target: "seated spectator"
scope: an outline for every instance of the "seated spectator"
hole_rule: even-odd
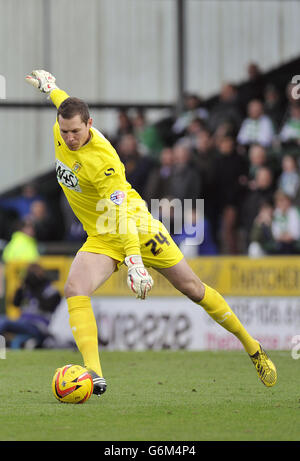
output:
[[[276,253],[276,244],[272,232],[273,207],[272,203],[267,202],[263,202],[260,206],[257,216],[255,218],[250,232],[249,239],[248,255],[255,258],[264,256],[264,255]]]
[[[133,127],[132,122],[126,110],[120,110],[118,113],[118,118],[117,127],[114,134],[110,137],[112,145],[116,148],[118,145],[121,139],[124,135],[131,134],[133,133]]]
[[[249,164],[248,183],[248,187],[251,189],[255,189],[256,185],[255,181],[256,173],[261,167],[266,167],[271,169],[273,173],[275,180],[281,172],[281,168],[277,158],[270,153],[266,148],[258,144],[254,144],[250,146],[248,153]]]
[[[45,202],[41,200],[35,200],[31,205],[29,214],[27,217],[31,222],[34,227],[35,231],[35,236],[38,242],[45,242],[55,240],[56,233],[55,230],[55,224],[53,216],[51,216],[49,210],[48,210]]]
[[[22,310],[20,316],[17,320],[12,320],[4,316],[0,317],[0,335],[15,334],[10,343],[10,347],[15,349],[22,347],[23,343],[31,339],[35,341],[35,346],[41,346],[48,333],[48,327],[52,314],[61,301],[61,297],[58,291],[52,285],[45,272],[41,266],[37,264],[31,264],[28,268],[23,283],[17,290],[14,296],[13,304]]]
[[[264,114],[264,110],[263,103],[259,100],[256,99],[249,102],[247,108],[247,116],[242,123],[241,127],[238,134],[237,139],[238,143],[243,146],[248,147],[253,144],[257,143],[265,147],[268,147],[272,145],[273,140],[275,133],[271,118]]]
[[[208,126],[214,134],[219,127],[219,126],[225,123],[229,124],[234,135],[238,132],[242,121],[242,115],[239,103],[238,97],[238,93],[236,88],[233,84],[227,83],[222,86],[219,98],[216,104],[215,103],[210,111]]]
[[[178,142],[173,149],[173,157],[172,168],[169,183],[169,191],[168,196],[171,198],[177,198],[181,200],[188,199],[195,200],[201,196],[201,185],[199,176],[192,164],[192,153],[188,145]]]
[[[197,136],[206,128],[205,124],[201,119],[197,118],[194,118],[187,127],[185,134],[180,138],[180,142],[184,142],[187,145],[192,149],[195,147],[196,141]]]
[[[201,186],[199,176],[191,162],[191,151],[186,143],[178,142],[171,151],[164,150],[165,159],[168,163],[162,171],[167,172],[167,178],[160,177],[158,183],[166,182],[161,189],[160,194],[163,189],[163,197],[160,199],[165,199],[161,205],[159,210],[154,210],[154,216],[163,221],[169,232],[173,235],[177,228],[182,226],[184,203],[185,198],[189,200],[189,205],[194,205],[196,201],[201,195]],[[148,188],[147,197],[149,197],[149,187],[148,183]],[[173,202],[170,208],[170,201],[174,201]]]
[[[149,175],[148,179],[145,186],[144,194],[144,198],[147,203],[150,210],[151,210],[151,199],[160,199],[169,197],[170,189],[169,183],[171,175],[173,162],[173,151],[172,147],[166,147],[161,150],[159,160],[159,164],[153,168]]]
[[[119,156],[125,167],[126,177],[128,181],[137,192],[143,197],[147,180],[154,163],[152,159],[146,156],[142,156],[138,149],[137,140],[133,134],[125,134],[121,139],[119,143],[118,150]]]
[[[216,226],[217,228],[216,220],[215,205],[216,187],[215,176],[217,156],[217,150],[214,142],[214,138],[208,129],[202,129],[197,135],[195,141],[195,146],[193,150],[193,163],[199,175],[200,182],[202,186],[201,192],[201,196],[205,201],[205,213],[211,225],[213,235],[216,237]]]
[[[184,109],[183,113],[179,115],[174,124],[172,128],[174,133],[177,135],[182,136],[185,132],[189,125],[194,119],[207,120],[209,116],[208,110],[204,107],[203,107],[201,98],[197,95],[193,94],[186,94],[184,100]]]
[[[281,190],[277,190],[275,194],[275,206],[272,223],[272,233],[273,237],[276,242],[276,252],[279,254],[290,254],[299,253],[300,227],[300,219],[299,210],[293,205],[290,197]]]
[[[264,101],[264,111],[265,115],[269,116],[273,124],[275,131],[277,132],[282,123],[285,111],[285,104],[278,89],[272,84],[268,84],[265,88],[263,97]]]
[[[4,210],[14,210],[17,214],[17,219],[24,219],[30,212],[30,208],[33,202],[37,200],[44,200],[37,191],[36,186],[30,182],[23,187],[19,196],[4,198],[0,199],[0,207]]]
[[[147,123],[144,113],[139,110],[132,120],[133,128],[134,135],[137,140],[138,145],[138,149],[143,155],[147,155],[156,160],[158,157],[160,152],[164,146],[163,141],[158,130],[156,125],[154,124]]]
[[[231,136],[227,134],[219,144],[219,149],[216,164],[215,176],[216,192],[216,211],[218,216],[220,233],[219,239],[222,253],[235,254],[238,252],[238,244],[237,231],[239,207],[243,198],[245,187],[244,185],[247,180],[248,167],[245,159],[236,152],[235,139]]]
[[[249,242],[249,234],[252,228],[255,218],[258,214],[261,207],[263,203],[267,202],[271,203],[273,202],[274,186],[274,175],[271,169],[264,166],[259,168],[256,172],[254,180],[255,187],[251,189],[249,188],[244,198],[241,208],[241,222],[243,227],[246,232],[247,238],[247,242]]]
[[[222,143],[224,137],[231,136],[229,137],[236,138],[236,134],[234,129],[233,128],[232,124],[229,123],[231,122],[223,122],[223,123],[219,125],[215,132],[213,134],[214,143],[217,150],[219,147],[220,143]]]
[[[245,106],[253,99],[258,99],[262,100],[264,92],[265,84],[265,79],[263,74],[258,64],[254,62],[249,62],[246,69],[247,73],[247,80],[242,86],[239,91],[239,98],[242,105]]]
[[[289,106],[289,113],[288,117],[283,126],[279,134],[279,138],[282,144],[293,144],[299,147],[300,143],[300,103],[294,103]]]
[[[37,242],[35,236],[35,230],[33,225],[30,220],[24,220],[17,223],[17,229],[12,235],[10,240],[4,248],[2,256],[3,262],[7,263],[12,262],[21,261],[32,262],[36,262],[40,256]]]
[[[197,169],[201,178],[201,182],[203,187],[202,192],[203,197],[206,198],[209,194],[211,192],[211,188],[214,183],[215,171],[215,167],[217,154],[217,150],[214,144],[214,139],[212,135],[208,129],[202,129],[196,136],[194,149],[192,150],[193,158],[193,163]]]
[[[293,155],[287,154],[282,157],[282,171],[279,177],[278,182],[278,188],[280,189],[292,199],[296,198],[299,191],[300,182],[299,171],[296,158]]]
[[[268,161],[266,149],[262,146],[258,144],[253,144],[249,149],[248,153],[249,161],[249,174],[248,172],[249,186],[251,188],[255,188],[255,179],[256,173],[258,169],[264,166],[267,166]]]

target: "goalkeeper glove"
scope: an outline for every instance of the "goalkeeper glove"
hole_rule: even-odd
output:
[[[148,293],[153,286],[153,280],[144,266],[142,259],[140,255],[133,255],[125,258],[125,263],[128,268],[127,284],[130,289],[135,293],[137,298],[145,299]]]
[[[32,85],[36,88],[40,90],[41,92],[49,94],[51,91],[58,88],[55,83],[55,77],[50,73],[44,70],[35,70],[31,72],[31,74],[26,76],[25,79],[28,83]]]

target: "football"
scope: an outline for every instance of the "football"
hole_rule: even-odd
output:
[[[80,404],[86,402],[92,394],[93,390],[93,381],[91,376],[86,369],[79,365],[69,364],[57,369],[52,380],[52,390],[56,399],[63,403],[67,403]]]

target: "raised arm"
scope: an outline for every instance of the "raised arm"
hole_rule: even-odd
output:
[[[56,78],[52,74],[47,71],[43,70],[33,70],[30,74],[25,77],[25,80],[31,85],[36,88],[41,92],[47,94],[51,99],[54,105],[58,108],[63,101],[70,96],[64,91],[58,88],[56,84]]]

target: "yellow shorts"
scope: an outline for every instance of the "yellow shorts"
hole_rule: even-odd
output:
[[[163,224],[160,222],[156,233],[139,233],[141,252],[141,254],[145,267],[161,268],[165,268],[173,266],[182,260],[184,256],[169,234],[167,230]],[[118,268],[122,265],[126,255],[125,254],[120,240],[117,235],[111,234],[103,234],[105,235],[88,236],[87,240],[79,250],[94,253],[107,255],[116,260],[119,261]]]

